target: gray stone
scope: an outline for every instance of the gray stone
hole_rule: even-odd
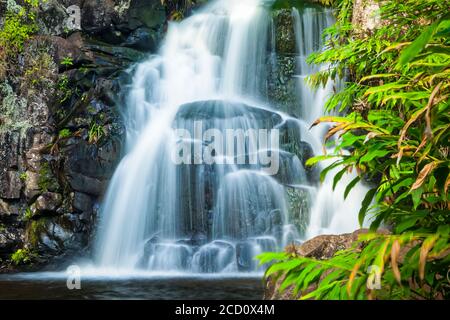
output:
[[[84,212],[92,211],[93,204],[93,200],[92,199],[89,195],[82,193],[78,192],[74,192],[73,200],[72,205],[74,209],[79,211]]]
[[[36,209],[40,212],[54,212],[61,206],[62,202],[62,195],[57,193],[49,192],[45,192],[45,193],[39,196],[36,201],[35,204]]]
[[[7,131],[5,132],[0,132],[0,170],[14,169],[18,168],[19,164],[19,157],[21,148],[20,147],[20,132],[16,131]]]
[[[236,259],[239,272],[240,271],[252,271],[253,269],[254,264],[253,255],[253,245],[251,242],[247,241],[243,241],[236,244]]]
[[[120,144],[115,141],[110,140],[106,142],[101,146],[98,146],[94,144],[88,144],[86,141],[78,140],[74,147],[69,148],[65,152],[66,159],[65,164],[65,171],[68,173],[73,175],[80,174],[90,177],[100,179],[99,180],[111,178],[120,156]]]
[[[41,2],[40,7],[41,9],[38,15],[40,26],[40,32],[45,34],[60,35],[64,33],[66,28],[66,23],[68,15],[63,5],[61,5],[60,1],[54,0],[47,0]]]
[[[77,191],[95,196],[99,196],[102,195],[106,187],[106,182],[98,179],[89,177],[78,173],[74,173],[68,176],[69,183],[73,189]]]
[[[233,102],[222,100],[209,100],[205,101],[199,101],[185,104],[180,107],[176,117],[177,120],[205,120],[228,119],[237,118],[249,115],[256,121],[269,121],[273,124],[277,124],[282,122],[281,116],[274,112],[237,102]]]
[[[7,259],[9,259],[11,254],[17,249],[18,249],[23,240],[23,234],[17,229],[10,227],[5,228],[0,226],[0,257]]]
[[[136,20],[143,24],[145,26],[149,28],[154,28],[160,26],[164,24],[166,20],[166,14],[165,9],[160,0],[131,0],[130,8],[129,10],[128,17],[131,21]]]
[[[27,200],[27,201],[31,201],[32,200],[41,193],[41,191],[39,187],[39,179],[40,175],[37,173],[31,171],[27,171],[26,174],[25,186],[24,193]]]
[[[2,220],[6,218],[8,218],[14,215],[18,215],[19,213],[19,209],[17,205],[12,203],[10,203],[1,199],[0,200],[0,220]]]
[[[22,186],[22,182],[17,171],[7,171],[1,173],[0,180],[0,198],[9,199],[19,199]]]
[[[70,249],[79,249],[83,245],[79,238],[75,235],[79,232],[79,228],[77,225],[77,221],[66,215],[62,216],[54,217],[44,217],[36,221],[32,221],[27,230],[27,239],[38,252],[42,255],[48,255],[52,256],[54,255]]]
[[[135,30],[127,37],[126,41],[121,44],[124,46],[134,48],[134,49],[146,52],[152,52],[156,51],[157,45],[156,46],[157,40],[157,36],[154,31],[148,28],[142,27]]]
[[[114,0],[85,0],[81,9],[81,26],[83,30],[94,33],[98,33],[106,30],[110,28],[113,22],[113,18],[115,17],[116,13],[114,9]]]

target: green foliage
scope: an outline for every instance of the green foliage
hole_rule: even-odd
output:
[[[39,174],[38,185],[39,189],[43,192],[51,191],[58,188],[57,182],[56,182],[49,164],[46,162],[41,165],[39,172]]]
[[[26,181],[28,177],[28,176],[26,172],[21,172],[23,173],[20,173],[19,177],[21,181]]]
[[[289,9],[293,7],[299,7],[307,5],[312,5],[319,4],[323,6],[337,6],[343,1],[341,0],[318,0],[314,1],[302,0],[276,0],[273,2],[269,2],[272,9],[276,10],[283,9]]]
[[[26,249],[19,249],[11,255],[11,259],[12,261],[16,266],[24,264],[27,264],[31,262],[34,256],[34,255],[30,250]]]
[[[362,236],[352,249],[337,252],[330,260],[320,260],[285,253],[275,256],[266,253],[260,256],[263,263],[275,259],[281,261],[270,266],[266,272],[266,277],[282,277],[280,287],[281,292],[289,287],[293,287],[293,295],[296,296],[298,292],[309,292],[302,295],[300,299],[327,299],[331,300],[354,299],[403,299],[404,297],[432,299],[441,298],[450,298],[450,286],[446,279],[450,258],[448,254],[450,247],[448,239],[450,226],[441,226],[437,234],[425,235],[409,232],[398,235],[385,235],[372,233]],[[367,283],[379,284],[378,291],[374,285],[368,288]]]
[[[6,82],[0,83],[0,93],[3,98],[0,104],[0,132],[12,130],[19,130],[23,135],[30,126],[26,111],[27,103],[25,99],[18,97],[9,83],[5,81]]]
[[[359,216],[361,224],[370,216],[372,232],[382,225],[392,226],[393,235],[372,235],[360,240],[359,247],[345,251],[326,261],[309,260],[299,257],[285,258],[282,262],[301,259],[302,263],[292,269],[280,268],[302,291],[313,282],[317,287],[302,298],[348,298],[355,299],[378,298],[390,299],[413,298],[449,298],[448,272],[450,247],[448,243],[450,218],[450,204],[448,190],[450,183],[449,137],[450,121],[449,107],[450,81],[450,17],[448,13],[448,1],[435,0],[421,1],[390,0],[383,2],[381,10],[382,26],[366,34],[354,35],[351,23],[351,1],[340,2],[338,22],[326,31],[327,50],[313,54],[308,60],[313,63],[330,65],[327,69],[308,79],[316,87],[326,84],[329,80],[347,79],[346,87],[328,99],[326,109],[348,114],[340,117],[327,116],[317,120],[312,126],[325,122],[334,124],[326,136],[326,141],[335,146],[335,153],[308,160],[308,166],[332,157],[335,161],[322,172],[321,179],[335,167],[343,168],[334,178],[334,186],[338,183],[346,170],[356,169],[360,176],[347,186],[344,197],[360,182],[368,179],[372,185],[361,205]],[[364,290],[368,277],[364,269],[372,264],[381,267],[382,290]],[[398,261],[400,248],[407,253]],[[300,278],[306,271],[313,276]]]
[[[25,72],[22,79],[21,88],[23,90],[48,90],[54,88],[54,79],[56,71],[56,66],[51,55],[47,52],[47,48],[41,47],[36,50],[36,54],[32,56],[27,54],[27,63]]]
[[[60,103],[64,103],[66,101],[70,98],[71,98],[74,91],[70,88],[69,81],[69,79],[67,75],[62,75],[59,80],[57,84],[57,88],[58,92],[59,100]]]
[[[33,213],[31,209],[30,208],[26,208],[25,213],[24,211],[24,216],[23,220],[26,221],[28,221],[32,219],[33,217]]]
[[[90,127],[88,134],[88,142],[92,144],[95,144],[99,142],[101,138],[105,135],[105,130],[102,125],[96,124],[98,123],[93,122]]]
[[[64,139],[69,138],[72,134],[70,130],[71,129],[61,129],[59,133],[59,137],[60,139]]]
[[[13,0],[9,0],[3,26],[0,32],[0,44],[6,51],[10,55],[14,55],[22,51],[23,49],[24,42],[29,39],[32,34],[37,31],[36,18],[36,11],[39,4],[39,0],[25,0],[25,6],[18,6]]]
[[[73,59],[70,57],[64,57],[61,62],[61,65],[65,66],[69,67],[67,66],[72,66],[73,64]]]

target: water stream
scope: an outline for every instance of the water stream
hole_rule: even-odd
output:
[[[334,83],[330,83],[324,88],[314,91],[305,84],[305,77],[317,71],[320,66],[310,66],[304,61],[309,54],[321,48],[323,30],[333,23],[332,13],[327,10],[314,8],[292,9],[298,51],[297,62],[298,104],[290,106],[302,117],[296,118],[280,111],[277,105],[269,99],[268,85],[270,62],[274,55],[274,23],[271,13],[263,0],[216,0],[180,23],[171,23],[159,54],[136,66],[132,85],[127,94],[126,117],[126,154],[112,178],[101,212],[95,252],[95,264],[98,269],[119,270],[144,270],[158,272],[211,273],[255,272],[261,269],[253,258],[257,253],[280,250],[291,241],[301,241],[322,233],[338,233],[355,230],[358,226],[356,213],[364,190],[353,190],[346,202],[342,199],[343,190],[332,191],[330,177],[320,185],[304,165],[306,153],[322,154],[323,127],[308,131],[309,125],[323,113],[324,102],[332,92]],[[306,203],[301,216],[294,212],[287,191]],[[223,147],[214,143],[228,132],[232,140],[223,141]],[[265,140],[253,132],[275,133],[279,133]],[[206,141],[201,139],[204,132],[214,132]],[[182,164],[174,162],[174,154],[184,159]],[[238,137],[244,137],[244,144],[239,147]]]

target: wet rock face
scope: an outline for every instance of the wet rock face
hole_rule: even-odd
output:
[[[278,10],[274,12],[274,23],[276,27],[275,36],[276,34],[275,44],[277,53],[283,55],[295,55],[297,51],[296,47],[296,43],[294,27],[294,21],[291,10],[284,9],[282,10]]]
[[[9,227],[2,226],[0,230],[0,259],[9,259],[10,252],[14,252],[21,244],[24,236],[21,230],[12,226],[7,226]]]
[[[62,35],[65,31],[65,27],[69,16],[64,5],[61,1],[53,0],[49,0],[41,2],[40,7],[41,11],[40,11],[38,16],[40,28],[44,34],[53,35]]]
[[[36,264],[47,263],[55,257],[84,250],[92,237],[99,200],[103,195],[120,157],[124,129],[117,107],[121,101],[122,85],[126,85],[130,77],[126,69],[132,64],[144,58],[147,53],[156,51],[165,28],[166,21],[165,8],[159,0],[48,0],[40,4],[37,18],[38,34],[26,42],[15,73],[6,79],[0,79],[0,260],[0,269],[17,249],[27,248],[39,258]],[[71,30],[66,27],[69,15],[66,9],[72,5],[77,5],[81,11],[81,30]],[[5,10],[0,9],[0,22]]]
[[[298,92],[297,83],[295,77],[297,66],[297,48],[294,27],[295,22],[291,10],[283,9],[274,11],[273,17],[275,40],[275,54],[269,57],[267,63],[269,71],[268,80],[268,91],[269,99],[282,111],[294,116],[300,116],[296,109]]]
[[[20,197],[20,193],[22,186],[22,184],[18,174],[16,171],[6,171],[1,174],[0,181],[0,197],[4,199],[19,199]]]

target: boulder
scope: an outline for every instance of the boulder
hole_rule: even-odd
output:
[[[158,36],[155,31],[149,28],[145,27],[139,27],[130,34],[122,45],[128,47],[141,51],[148,52],[152,52],[156,51],[157,47]]]
[[[117,14],[114,8],[115,4],[113,0],[85,0],[81,9],[81,23],[82,29],[88,32],[94,33],[99,33],[111,28],[113,21]]]
[[[84,44],[82,40],[79,36],[79,33],[75,33],[70,37],[66,39],[58,36],[52,36],[42,37],[43,41],[47,41],[52,48],[53,58],[55,62],[60,68],[65,67],[63,63],[65,59],[70,58],[73,65],[75,65],[87,59],[87,58],[81,49]]]
[[[183,120],[198,121],[233,119],[234,118],[247,117],[253,120],[254,124],[259,124],[260,128],[269,129],[282,122],[281,116],[275,112],[238,102],[233,102],[222,100],[207,100],[205,101],[198,101],[182,105],[177,113],[175,121]],[[263,124],[267,124],[267,126],[263,126]]]
[[[165,24],[166,20],[166,12],[161,0],[131,0],[127,16],[127,20],[131,23],[142,25],[149,28],[156,28],[160,26]]]
[[[70,186],[76,191],[94,196],[98,196],[102,195],[107,186],[107,183],[98,179],[86,176],[82,174],[76,173],[72,173],[67,176]]]
[[[249,241],[242,241],[236,244],[236,257],[237,267],[239,271],[241,271],[248,272],[253,271],[254,263],[254,254],[253,250],[254,244]]]
[[[217,240],[206,245],[201,247],[199,251],[195,253],[193,260],[195,267],[201,272],[205,272],[209,273],[220,272],[236,259],[235,250],[231,244],[227,242]]]
[[[49,35],[61,35],[65,33],[66,29],[68,14],[65,7],[57,0],[48,0],[40,2],[40,10],[38,16],[38,20],[40,27],[40,32]]]
[[[92,211],[94,202],[93,201],[92,197],[86,194],[79,192],[75,192],[73,196],[72,205],[75,210],[82,212],[87,212]]]
[[[46,192],[44,193],[38,197],[35,203],[35,208],[41,213],[55,213],[57,209],[61,206],[62,202],[63,199],[61,194],[50,192]]]
[[[297,58],[295,55],[285,54],[277,54],[277,55],[269,65],[268,63],[268,96],[274,106],[278,108],[279,110],[296,117],[300,117],[300,108],[296,107],[298,104],[298,79],[296,78]]]
[[[66,160],[64,163],[64,171],[70,178],[68,179],[80,188],[81,181],[76,181],[84,179],[76,176],[79,175],[99,180],[107,180],[111,177],[120,158],[121,146],[120,142],[110,139],[101,146],[90,144],[83,140],[78,140],[72,145],[67,147],[64,151],[64,155]],[[83,190],[75,190],[83,192]],[[93,193],[87,192],[89,194]]]
[[[39,172],[42,166],[43,154],[43,150],[50,146],[53,140],[53,136],[44,130],[40,130],[35,128],[30,128],[27,133],[29,137],[28,147],[25,151],[26,167],[35,172]]]
[[[50,258],[57,254],[71,250],[80,250],[86,243],[86,234],[82,234],[82,225],[76,214],[75,215],[66,214],[66,215],[55,217],[43,217],[37,220],[34,220],[28,225],[25,236],[25,240],[39,253],[41,257],[46,257]]]
[[[13,203],[0,199],[0,221],[6,221],[10,219],[11,217],[20,215],[19,214],[19,208],[17,204]]]

